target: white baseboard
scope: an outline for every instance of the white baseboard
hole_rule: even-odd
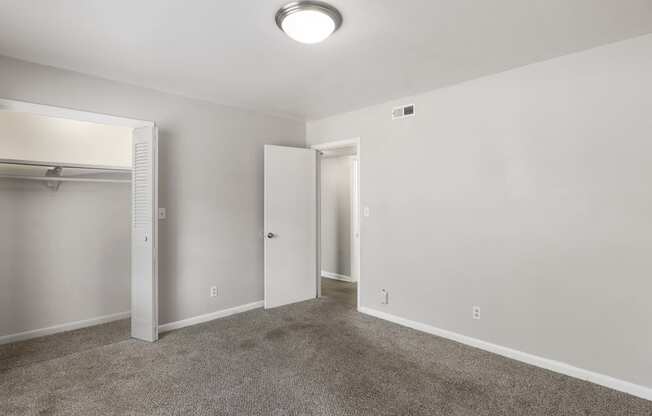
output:
[[[325,271],[321,270],[321,276],[326,278],[343,281],[350,282],[354,282],[354,280],[349,276],[339,274]]]
[[[264,303],[263,301],[258,301],[252,303],[241,305],[235,307],[214,312],[185,319],[164,324],[159,326],[159,333],[161,333],[177,329],[202,323],[232,315],[263,307]]]
[[[34,330],[13,334],[2,336],[0,336],[0,345],[16,342],[73,330],[101,324],[128,318],[131,312],[127,311],[114,314],[107,315],[89,319],[71,322]]]
[[[605,375],[597,373],[561,362],[541,357],[488,342],[407,319],[376,310],[360,306],[357,310],[362,313],[392,322],[417,330],[445,338],[532,365],[546,369],[572,377],[590,382],[648,400],[652,400],[652,388],[646,387]]]

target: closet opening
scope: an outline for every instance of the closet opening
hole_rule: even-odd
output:
[[[0,345],[73,330],[79,330],[78,345],[63,346],[62,350],[83,348],[83,344],[110,343],[131,337],[154,342],[158,337],[157,229],[155,213],[157,209],[157,135],[155,123],[8,100],[0,100],[0,228],[4,231],[0,244]]]

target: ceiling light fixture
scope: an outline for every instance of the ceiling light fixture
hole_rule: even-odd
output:
[[[319,1],[299,1],[287,4],[277,11],[275,19],[277,26],[291,38],[299,42],[309,44],[319,43],[327,38],[341,26],[343,18],[340,12],[332,6],[326,3]]]

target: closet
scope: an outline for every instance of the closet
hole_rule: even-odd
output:
[[[0,244],[0,343],[12,342],[103,323],[131,318],[131,324],[125,322],[125,335],[152,341],[157,339],[156,226],[154,215],[156,207],[156,130],[152,123],[106,116],[106,123],[94,122],[100,115],[70,111],[71,118],[42,115],[67,111],[38,105],[40,112],[0,111],[0,229],[4,231]]]

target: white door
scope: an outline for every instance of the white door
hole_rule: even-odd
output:
[[[265,308],[272,308],[317,297],[317,152],[312,149],[297,148],[266,145],[264,151],[264,227],[265,239],[264,298]]]
[[[158,340],[158,307],[157,300],[158,296],[157,261],[157,186],[158,178],[157,131],[156,127],[150,126],[133,129],[133,137],[132,210],[131,285],[131,337],[152,342]]]

